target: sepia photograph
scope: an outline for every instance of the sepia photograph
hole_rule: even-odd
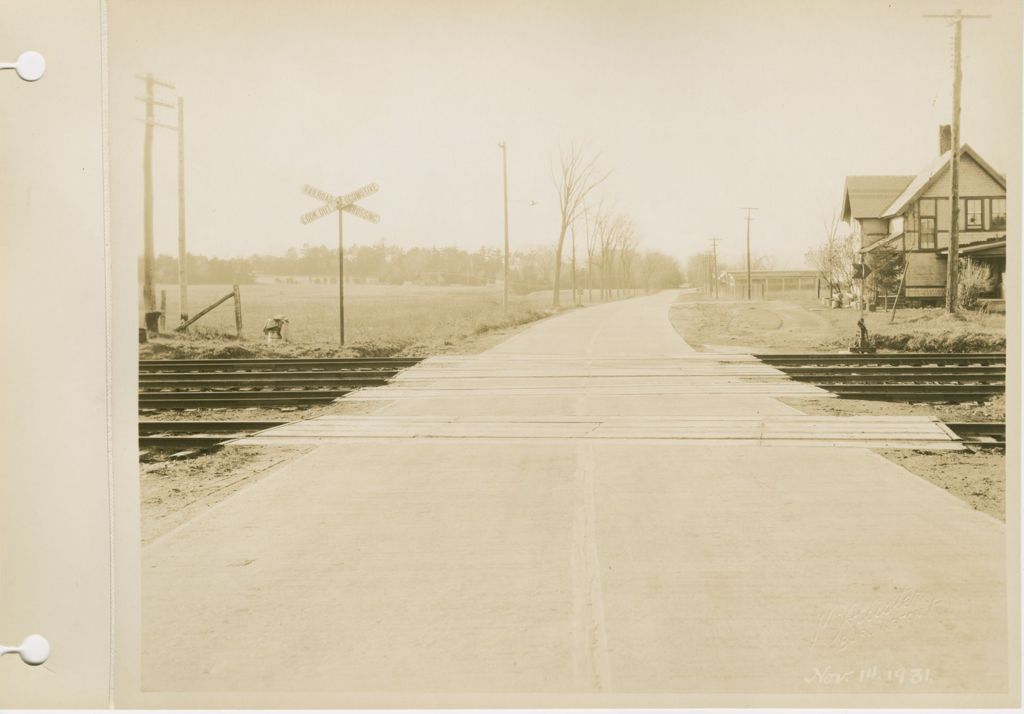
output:
[[[137,499],[116,507],[130,516],[130,613],[118,626],[136,706],[713,706],[984,707],[1020,705],[1020,388],[1021,2],[1010,0],[106,0],[104,101],[115,339],[129,345],[133,364],[113,371],[114,386],[138,395],[126,448],[133,468],[114,475]]]

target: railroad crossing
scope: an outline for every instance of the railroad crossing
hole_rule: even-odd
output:
[[[301,189],[306,195],[325,202],[322,206],[300,216],[300,222],[305,225],[334,212],[338,212],[338,276],[339,298],[339,344],[345,346],[344,280],[344,256],[343,223],[344,213],[349,213],[371,223],[377,223],[381,220],[379,215],[356,204],[360,200],[376,193],[380,189],[376,183],[370,183],[345,195],[337,196],[307,184]]]
[[[430,359],[399,373],[387,383],[347,395],[380,406],[365,417],[326,417],[269,429],[239,444],[280,436],[306,440],[311,450],[143,548],[143,688],[212,691],[293,689],[353,693],[383,691],[443,695],[458,692],[531,695],[549,703],[564,693],[606,694],[892,692],[893,683],[880,677],[825,681],[820,672],[928,670],[916,693],[1003,691],[1007,684],[1005,526],[870,450],[882,435],[954,441],[935,421],[917,419],[855,423],[807,417],[779,400],[787,395],[836,400],[830,389],[793,379],[762,360],[695,354],[667,322],[672,292],[577,310],[539,322],[481,356]],[[308,651],[306,658],[267,657],[267,651]],[[663,432],[686,427],[696,438],[667,438]]]

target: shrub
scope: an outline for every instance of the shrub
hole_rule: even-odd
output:
[[[992,289],[992,278],[989,266],[972,261],[968,258],[961,258],[960,264],[959,278],[957,288],[957,297],[958,307],[970,310],[977,308],[980,296]]]

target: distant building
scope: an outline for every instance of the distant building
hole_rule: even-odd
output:
[[[753,270],[750,275],[751,289],[751,298],[764,298],[783,293],[804,292],[818,292],[818,273],[813,270]],[[725,281],[733,299],[744,299],[747,294],[747,274],[745,270],[727,272]]]
[[[945,292],[950,226],[951,163],[952,155],[948,126],[940,127],[940,154],[917,176],[848,176],[844,191],[842,216],[860,240],[860,254],[865,255],[884,247],[905,253],[907,269],[902,295],[911,300],[923,302],[942,302]],[[992,289],[984,297],[1002,299],[1006,261],[1006,177],[999,173],[967,144],[960,148],[960,198],[959,231],[961,255],[989,266],[993,279]]]

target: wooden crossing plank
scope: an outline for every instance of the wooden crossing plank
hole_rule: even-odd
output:
[[[317,443],[372,439],[545,439],[685,440],[689,442],[747,442],[765,445],[815,444],[867,448],[918,448],[957,450],[964,448],[959,438],[932,417],[840,417],[800,416],[657,418],[644,417],[472,418],[361,416],[333,415],[277,427],[232,443],[242,444]]]

